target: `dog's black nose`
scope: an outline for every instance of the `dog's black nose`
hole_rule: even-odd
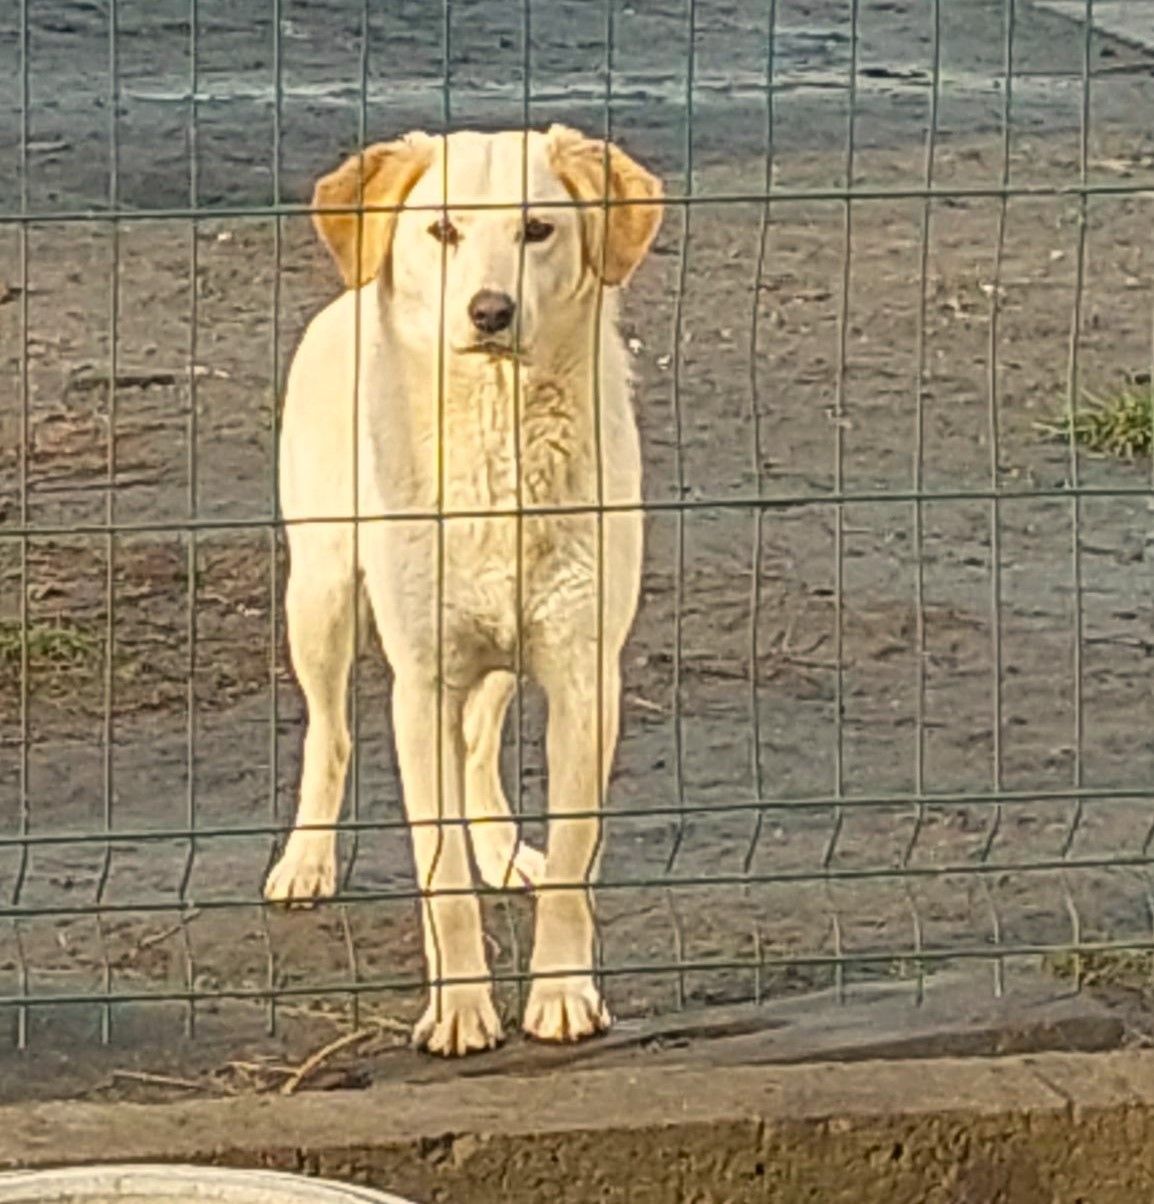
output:
[[[511,325],[515,311],[515,301],[505,293],[489,289],[483,289],[475,294],[469,303],[468,312],[471,320],[477,330],[486,335],[496,334],[506,329]]]

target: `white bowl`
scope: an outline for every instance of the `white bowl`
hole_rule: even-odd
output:
[[[248,1170],[182,1165],[145,1164],[81,1167],[0,1173],[0,1204],[231,1204],[415,1204],[397,1196],[353,1185],[266,1170]]]

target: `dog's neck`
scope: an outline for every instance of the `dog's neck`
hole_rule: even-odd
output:
[[[387,470],[394,482],[407,478],[416,496],[425,501],[443,473],[444,502],[461,507],[511,506],[520,501],[538,503],[589,502],[597,496],[596,458],[598,414],[602,423],[616,421],[612,403],[602,398],[596,382],[604,377],[607,361],[620,359],[613,346],[616,336],[614,308],[607,306],[602,311],[600,350],[591,345],[593,324],[587,324],[568,340],[559,339],[533,349],[523,360],[476,354],[446,354],[439,358],[436,346],[401,344],[384,322],[386,371],[403,396],[421,400],[417,407],[391,412],[385,455],[393,456],[402,445],[409,450]]]
[[[562,386],[567,393],[578,390],[583,394],[589,382],[589,373],[575,370],[590,357],[577,353],[575,349],[551,348],[543,353],[539,351],[521,357],[481,354],[458,354],[446,356],[442,375],[446,407],[452,409],[457,404],[468,404],[469,399],[480,393],[514,398],[519,395],[527,401],[544,391],[554,393]]]

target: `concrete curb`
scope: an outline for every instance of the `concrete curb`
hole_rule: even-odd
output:
[[[1041,1055],[1024,1057],[709,1069],[668,1067],[581,1071],[539,1078],[482,1077],[291,1097],[237,1097],[158,1106],[121,1103],[58,1103],[0,1108],[0,1168],[118,1162],[191,1162],[297,1170],[377,1186],[426,1202],[653,1201],[815,1201],[851,1204],[981,1204],[1052,1201],[1121,1204],[1154,1198],[1154,1051]]]

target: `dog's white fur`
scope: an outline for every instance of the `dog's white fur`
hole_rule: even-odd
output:
[[[616,147],[555,126],[546,133],[411,135],[354,156],[316,185],[314,221],[349,289],[312,320],[291,364],[283,413],[280,492],[291,557],[286,604],[292,661],[309,709],[296,826],[264,889],[269,900],[305,903],[335,890],[335,837],[350,749],[345,700],[359,606],[366,595],[394,679],[393,725],[423,907],[430,1003],[414,1032],[416,1044],[447,1055],[493,1046],[500,1039],[469,855],[488,884],[539,886],[531,987],[523,1022],[527,1033],[546,1040],[576,1040],[610,1023],[592,976],[593,916],[585,884],[597,870],[600,804],[618,734],[620,652],[636,611],[642,551],[640,511],[620,508],[640,501],[641,468],[626,353],[617,330],[617,291],[644,257],[661,222],[660,184]],[[548,702],[548,855],[521,843],[500,783],[497,753],[517,667],[541,683]],[[467,307],[485,288],[518,299],[514,326],[482,344]],[[527,216],[554,228],[544,239],[521,241]],[[539,207],[574,198],[587,206]],[[318,210],[364,206],[363,214]],[[572,509],[533,515],[533,506]]]

